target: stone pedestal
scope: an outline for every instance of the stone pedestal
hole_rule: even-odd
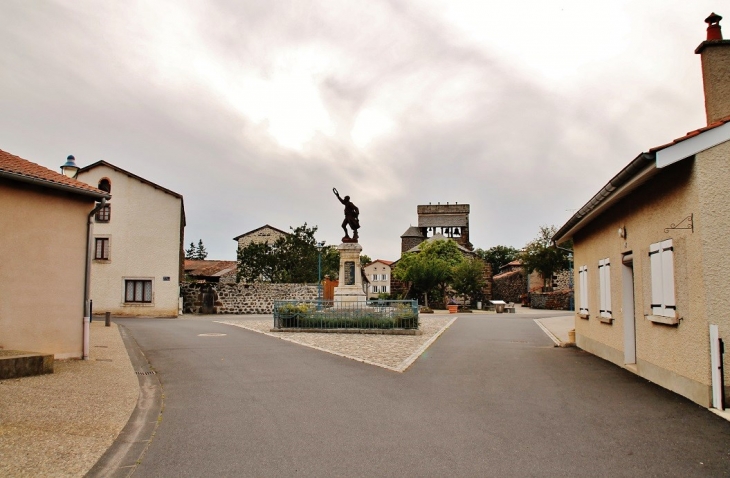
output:
[[[360,259],[360,254],[363,248],[357,243],[343,243],[338,246],[340,255],[339,286],[334,289],[334,304],[336,308],[338,305],[345,306],[358,302],[362,302],[366,301],[366,295],[363,288]]]

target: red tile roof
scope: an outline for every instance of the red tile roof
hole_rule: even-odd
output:
[[[236,261],[199,260],[194,260],[186,259],[184,265],[184,269],[187,274],[194,276],[198,276],[213,277],[222,275],[236,270],[237,265]]]
[[[82,194],[110,198],[109,194],[96,188],[81,182],[27,160],[11,154],[0,149],[0,175],[7,178],[21,180],[26,179],[35,180],[46,185],[48,187],[60,189],[75,190]]]
[[[496,280],[512,276],[518,274],[522,273],[522,271],[520,270],[512,270],[514,271],[505,272],[495,275],[491,279]]]
[[[375,262],[379,262],[389,266],[393,264],[393,261],[389,261],[380,259],[376,259],[373,263]]]
[[[698,135],[704,132],[718,127],[730,122],[730,116],[727,116],[716,121],[702,128],[688,132],[685,136],[676,139],[669,143],[659,146],[650,149],[649,152],[656,152],[669,147],[686,140]]]

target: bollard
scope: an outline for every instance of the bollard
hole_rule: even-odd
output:
[[[105,325],[106,327],[110,327],[110,312],[106,312],[105,315]]]

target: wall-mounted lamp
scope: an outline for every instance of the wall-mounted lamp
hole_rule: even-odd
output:
[[[623,227],[619,227],[618,232],[618,236],[625,239],[626,237],[626,230],[625,226],[621,226]]]

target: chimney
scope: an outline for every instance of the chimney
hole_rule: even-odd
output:
[[[701,59],[707,123],[709,125],[723,118],[730,116],[730,40],[723,40],[720,23],[722,17],[714,12],[704,20],[708,24],[707,33],[707,39],[698,46],[694,53],[701,54]]]

